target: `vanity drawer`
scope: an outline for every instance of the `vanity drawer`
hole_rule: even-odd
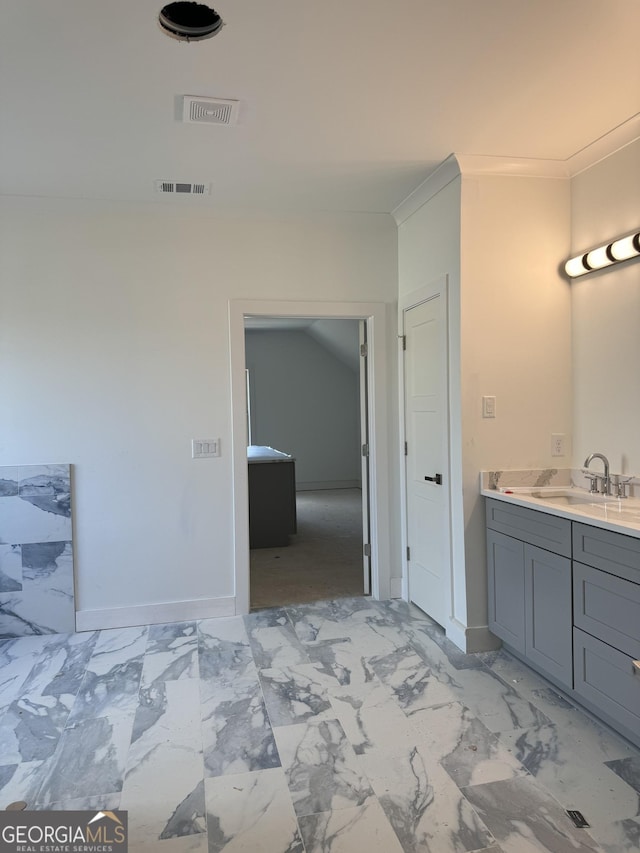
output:
[[[509,536],[563,556],[571,557],[571,522],[567,519],[512,504],[506,501],[487,499],[486,504],[486,515],[487,527]]]
[[[635,667],[633,658],[613,648],[578,629],[574,628],[574,692],[585,705],[635,743],[640,745],[640,672]]]
[[[636,583],[640,583],[640,539],[622,534],[579,523],[573,523],[573,559],[580,562],[603,570]]]
[[[581,629],[611,645],[636,659],[640,659],[640,584],[636,584],[583,564],[573,561],[573,582],[574,624]]]

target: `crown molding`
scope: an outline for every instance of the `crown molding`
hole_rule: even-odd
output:
[[[640,112],[622,123],[574,154],[565,161],[568,165],[569,174],[572,177],[590,168],[630,144],[640,139]]]
[[[455,154],[451,154],[395,208],[390,212],[399,226],[451,182],[462,174]]]
[[[469,155],[457,153],[456,158],[460,166],[461,174],[465,176],[485,175],[563,179],[570,177],[565,161],[531,158],[525,158],[483,155]]]
[[[391,212],[397,224],[401,224],[458,176],[476,176],[483,175],[561,179],[569,179],[595,165],[640,138],[640,112],[564,160],[511,157],[454,153],[446,159]]]

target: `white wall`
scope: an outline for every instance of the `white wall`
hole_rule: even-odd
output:
[[[491,640],[487,632],[486,560],[483,503],[479,493],[479,473],[482,469],[569,466],[570,458],[551,458],[551,432],[562,432],[571,440],[571,362],[570,287],[558,271],[569,247],[569,182],[564,180],[485,175],[464,175],[453,180],[402,223],[399,229],[399,287],[402,296],[446,274],[449,284],[450,411],[452,534],[452,636],[472,650]],[[482,395],[497,396],[497,417],[493,420],[482,419]]]
[[[460,273],[461,180],[459,174],[400,224],[398,240],[400,299],[447,276],[448,285],[449,382],[450,450],[451,555],[450,560],[452,567],[452,618],[465,628],[466,622],[466,593],[462,491],[462,468],[460,356]]]
[[[404,296],[446,275],[450,275],[453,292],[459,290],[460,240],[460,205],[461,179],[457,176],[399,225],[398,233],[399,295]]]
[[[466,624],[473,629],[487,624],[487,609],[484,501],[479,494],[480,470],[571,467],[571,289],[559,270],[569,247],[569,180],[482,175],[462,177],[461,337],[462,433],[466,590]],[[551,457],[551,433],[565,433],[567,456]],[[496,396],[496,418],[482,418],[482,395]]]
[[[0,433],[0,465],[70,461],[74,466],[75,513],[74,528],[78,608],[86,611],[181,601],[212,600],[234,596],[228,303],[231,298],[379,301],[394,304],[397,290],[396,226],[391,217],[346,215],[296,219],[218,217],[195,210],[194,203],[143,207],[3,198],[0,203],[0,328],[3,411]],[[222,458],[195,461],[190,458],[191,438],[220,437]]]
[[[247,330],[245,335],[246,355],[252,393],[251,410],[254,432],[252,442],[259,445],[270,445],[296,457],[296,481],[298,489],[352,487],[361,481],[359,374],[347,366],[304,330]],[[343,325],[358,343],[358,321],[343,320],[330,322]]]
[[[589,452],[602,452],[609,458],[612,472],[640,475],[640,441],[638,437],[640,416],[640,261],[633,260],[577,279],[571,283],[572,299],[574,385],[574,465],[580,468]],[[572,179],[571,254],[578,254],[640,228],[640,139]]]
[[[308,334],[312,336],[320,344],[355,373],[359,374],[360,368],[359,321],[347,321],[324,318],[315,320],[307,329]]]

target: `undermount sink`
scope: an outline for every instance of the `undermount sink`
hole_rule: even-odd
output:
[[[614,499],[601,494],[593,494],[586,491],[582,491],[569,487],[532,487],[517,487],[500,489],[505,493],[526,495],[536,499],[562,505],[574,505],[587,504],[602,505]]]
[[[635,500],[631,503],[612,496],[579,491],[572,488],[560,489],[538,489],[532,488],[526,492],[531,497],[559,507],[564,506],[582,507],[586,511],[598,516],[608,518],[619,518],[637,522],[640,521],[640,506]]]
[[[540,500],[548,501],[560,505],[577,505],[592,504],[595,506],[607,506],[607,501],[596,495],[560,494],[549,493],[551,494],[536,493],[533,490],[530,495]]]

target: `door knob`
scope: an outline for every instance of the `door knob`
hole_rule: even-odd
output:
[[[635,673],[640,673],[640,660],[635,660],[633,662],[632,661]]]
[[[442,485],[442,476],[441,474],[437,474],[434,476],[425,476],[425,480],[427,481],[434,482],[438,485]]]

